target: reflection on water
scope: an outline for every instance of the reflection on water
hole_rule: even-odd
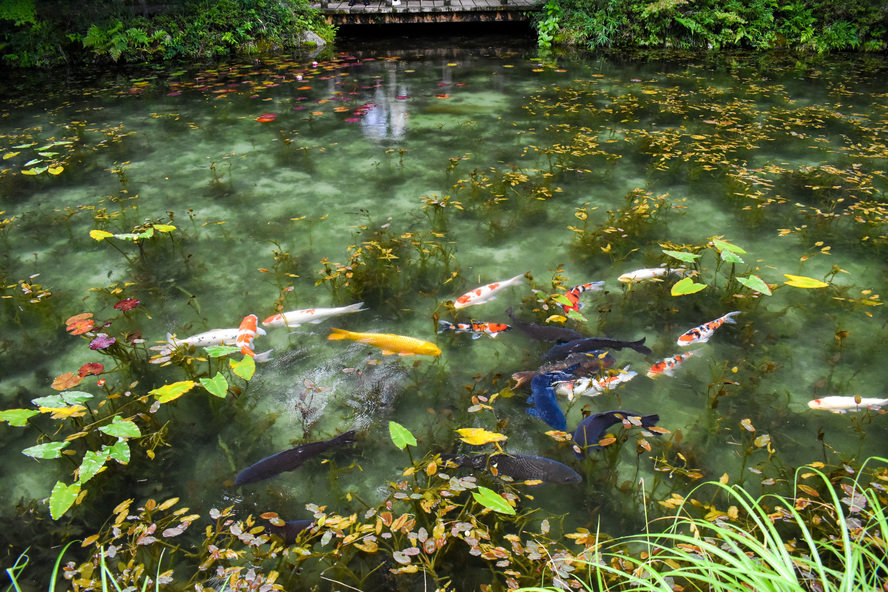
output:
[[[717,65],[686,57],[667,61],[616,61],[581,54],[541,58],[528,47],[479,41],[467,48],[363,49],[323,59],[270,58],[244,64],[134,71],[38,93],[4,91],[0,194],[3,352],[0,394],[3,409],[32,408],[31,399],[52,393],[54,379],[99,359],[105,363],[107,388],[91,376],[76,387],[96,396],[132,397],[227,366],[217,360],[148,365],[146,349],[170,332],[180,337],[235,324],[245,315],[367,301],[367,311],[292,330],[272,329],[256,339],[256,351],[274,350],[249,384],[232,375],[240,397],[214,398],[201,385],[155,412],[166,433],[152,461],[135,445],[133,461],[96,476],[85,506],[72,512],[78,532],[87,532],[126,496],[184,497],[196,513],[232,503],[244,514],[270,511],[306,519],[305,503],[326,504],[345,514],[359,509],[342,491],[371,499],[410,462],[390,441],[388,421],[397,421],[418,436],[413,455],[464,450],[453,430],[476,426],[508,436],[507,451],[556,459],[583,474],[583,484],[540,489],[522,502],[546,515],[567,515],[563,528],[596,527],[615,534],[639,529],[647,511],[664,512],[654,501],[725,474],[757,493],[783,487],[794,466],[883,453],[886,424],[876,409],[842,416],[811,411],[806,401],[821,395],[877,396],[886,376],[879,355],[884,342],[885,234],[883,63],[758,63],[740,56]],[[667,433],[629,436],[580,462],[543,422],[527,413],[528,390],[506,388],[513,372],[536,369],[551,346],[513,330],[495,337],[436,333],[436,320],[506,322],[509,305],[519,318],[569,327],[585,335],[646,342],[654,353],[614,350],[615,366],[639,373],[633,380],[595,398],[557,399],[571,432],[588,413],[621,408],[658,416]],[[77,418],[60,422],[43,414],[28,427],[1,426],[4,524],[24,521],[34,542],[50,549],[58,541],[46,526],[44,500],[57,480],[72,483],[72,466],[17,454],[41,437],[80,430]],[[359,444],[254,488],[234,489],[230,479],[243,466],[302,441],[327,438],[353,428],[360,431]],[[384,356],[367,345],[327,341],[330,326],[434,340],[444,352],[439,359]],[[680,353],[678,335],[735,309],[744,311],[668,378],[644,376],[655,361]],[[688,296],[671,295],[676,278],[630,285],[617,281],[620,274],[663,264],[699,266]],[[66,318],[88,312],[132,359],[125,365],[66,330]],[[524,281],[485,305],[457,312],[448,303],[469,289],[529,271]],[[605,281],[604,290],[581,295],[581,317],[569,317],[552,295],[591,281]],[[113,306],[126,297],[141,301],[125,314]],[[785,274],[824,282],[795,287]]]

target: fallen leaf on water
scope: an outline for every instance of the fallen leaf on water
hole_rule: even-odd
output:
[[[66,372],[55,378],[51,385],[52,388],[59,391],[63,391],[78,385],[82,380],[83,378],[72,372]]]

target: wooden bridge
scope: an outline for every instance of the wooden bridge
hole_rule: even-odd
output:
[[[458,22],[513,22],[529,20],[529,12],[542,10],[545,0],[370,0],[369,5],[364,5],[364,0],[357,0],[349,7],[351,0],[316,0],[312,5],[327,14],[327,21],[334,25],[439,23]]]

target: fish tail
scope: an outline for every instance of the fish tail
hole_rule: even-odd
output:
[[[733,316],[737,315],[742,313],[742,311],[735,311],[727,314],[723,316],[723,322],[732,324],[736,324],[736,322],[733,318]]]
[[[271,356],[272,350],[268,350],[254,355],[254,361],[258,363],[268,362],[272,360]]]
[[[363,302],[359,302],[345,307],[344,306],[343,313],[347,313],[358,312],[364,310],[362,307],[364,303]]]
[[[331,334],[326,338],[329,340],[340,340],[347,339],[351,338],[351,333],[349,331],[331,327]]]
[[[639,340],[628,344],[630,348],[644,355],[648,355],[652,354],[652,350],[648,347],[644,345],[646,338],[645,336]]]
[[[454,324],[449,322],[445,320],[439,320],[438,323],[440,328],[436,333],[440,334],[454,329]]]
[[[644,427],[654,427],[660,419],[658,414],[650,414],[652,415],[642,416],[641,419],[641,425]]]

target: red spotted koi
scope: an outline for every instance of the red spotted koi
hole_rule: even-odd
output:
[[[560,304],[566,313],[573,311],[577,311],[585,305],[579,302],[580,295],[584,292],[591,291],[601,291],[605,281],[599,281],[597,282],[591,282],[577,286],[566,292],[564,296],[572,303],[570,305]]]
[[[454,308],[458,309],[469,306],[482,304],[494,299],[497,293],[505,289],[523,283],[525,273],[504,281],[496,282],[476,288],[454,300]]]
[[[729,323],[734,324],[737,322],[732,317],[741,313],[741,311],[733,311],[715,320],[705,323],[686,332],[678,338],[677,344],[681,346],[687,346],[698,343],[704,343],[708,341],[715,331],[724,323]]]
[[[237,336],[235,342],[235,346],[240,347],[242,354],[252,357],[256,356],[253,350],[253,341],[259,330],[257,326],[258,322],[258,317],[254,314],[250,314],[245,317],[239,326]]]
[[[474,340],[480,338],[482,334],[486,334],[493,338],[497,337],[500,333],[512,330],[509,325],[501,323],[491,323],[493,322],[480,323],[473,320],[468,323],[458,323],[454,324],[444,320],[438,320],[440,327],[437,333],[440,334],[449,331],[453,331],[456,333],[471,333]]]
[[[694,350],[679,354],[671,357],[665,358],[653,365],[647,373],[648,378],[656,378],[665,375],[670,377],[674,375],[674,369],[691,357],[698,355],[700,350]]]

